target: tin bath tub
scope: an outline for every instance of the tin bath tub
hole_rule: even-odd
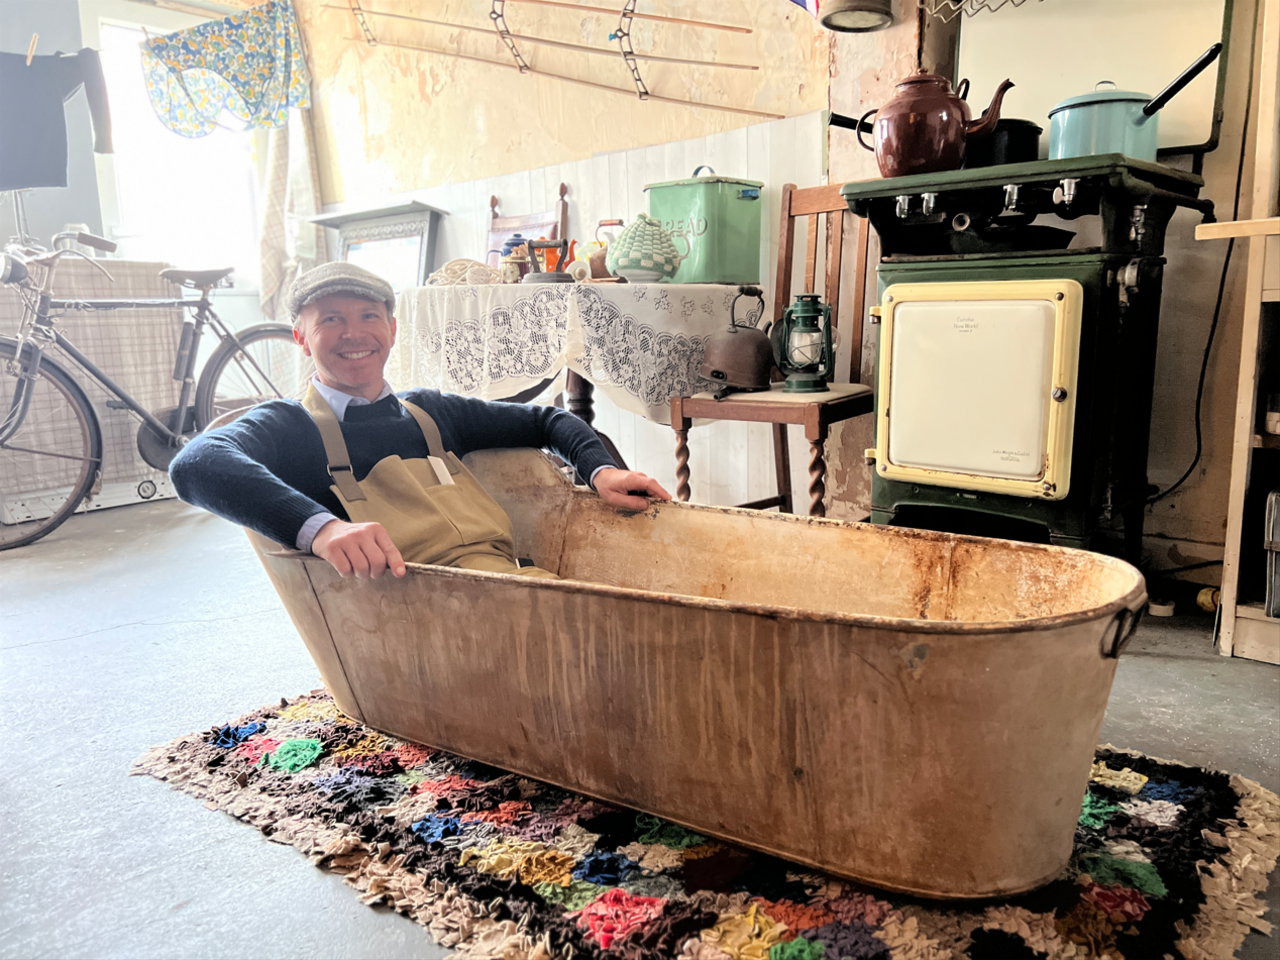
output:
[[[1066,865],[1120,649],[1131,633],[1146,598],[1142,575],[1122,561],[1081,551],[734,509],[665,502],[634,516],[609,508],[590,491],[573,487],[536,451],[490,451],[469,456],[470,467],[513,518],[518,553],[569,579],[560,582],[413,564],[404,579],[342,580],[325,561],[288,551],[250,534],[269,575],[341,710],[376,729],[677,822],[693,829],[872,885],[934,897],[969,898],[1017,893],[1051,880]]]

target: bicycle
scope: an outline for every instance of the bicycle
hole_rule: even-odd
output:
[[[301,398],[315,368],[294,342],[291,326],[266,322],[234,333],[210,307],[209,291],[229,285],[230,269],[194,271],[166,268],[160,276],[186,289],[199,290],[199,298],[143,299],[59,299],[54,297],[54,282],[60,258],[69,255],[85,259],[112,280],[110,273],[97,261],[73,249],[48,250],[10,244],[0,256],[0,283],[17,286],[23,299],[23,315],[17,338],[0,336],[0,551],[30,544],[56,529],[102,488],[103,436],[98,416],[83,387],[49,352],[54,346],[117,399],[108,405],[129,411],[142,422],[137,435],[138,452],[151,467],[164,471],[185,443],[222,414],[274,398]],[[148,412],[122,387],[101,370],[57,328],[56,320],[69,311],[166,308],[185,310],[172,378],[182,384],[177,406]],[[84,233],[62,233],[54,237],[54,246],[67,239],[106,252],[115,252],[115,242]],[[221,340],[196,381],[198,347],[207,325]],[[45,271],[38,282],[32,268]]]

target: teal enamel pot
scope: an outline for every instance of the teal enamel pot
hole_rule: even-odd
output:
[[[1067,99],[1056,105],[1050,113],[1050,136],[1049,159],[1060,159],[1110,153],[1120,153],[1135,159],[1156,161],[1159,114],[1146,115],[1143,110],[1152,99],[1149,94],[1117,90],[1111,81],[1101,81],[1092,93]],[[1108,83],[1111,89],[1101,89]]]
[[[1131,158],[1155,162],[1157,158],[1158,119],[1160,109],[1216,59],[1222,50],[1222,44],[1217,42],[1154,98],[1147,94],[1118,90],[1112,81],[1099,81],[1093,92],[1063,100],[1050,111],[1049,159],[1061,159],[1119,152]]]

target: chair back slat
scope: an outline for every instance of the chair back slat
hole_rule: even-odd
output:
[[[816,292],[817,245],[818,235],[818,225],[819,215],[815,213],[807,217],[806,255],[805,260],[805,287],[803,292]]]
[[[793,184],[784,184],[782,194],[777,281],[774,290],[774,321],[780,320],[783,312],[793,299],[794,252],[797,217],[807,217],[804,279],[807,292],[818,292],[831,307],[831,324],[838,331],[841,305],[840,287],[846,225],[852,221],[852,237],[854,256],[851,296],[847,301],[853,318],[841,338],[849,340],[851,352],[850,383],[861,382],[862,321],[865,310],[867,255],[869,234],[867,221],[852,214],[840,192],[841,184],[800,189]],[[817,248],[820,216],[825,222],[825,273],[821,290],[817,283]]]
[[[840,302],[839,293],[843,246],[843,234],[845,218],[841,212],[833,211],[826,214],[826,273],[823,291],[823,299],[831,306],[830,321],[834,330],[839,330]],[[817,220],[815,214],[811,219]]]
[[[782,215],[780,221],[780,229],[777,273],[775,287],[775,305],[773,316],[775,322],[780,321],[785,306],[790,302],[791,280],[794,267],[795,217],[791,213],[792,196],[797,190],[794,184],[784,184],[782,191]]]
[[[499,200],[498,196],[491,196],[490,203],[491,216],[486,249],[486,262],[491,266],[498,267],[500,258],[500,248],[514,233],[519,233],[526,239],[537,239],[539,234],[550,240],[558,240],[568,237],[568,206],[565,197],[569,188],[562,182],[559,186],[559,198],[551,210],[536,213],[514,216],[498,216]]]

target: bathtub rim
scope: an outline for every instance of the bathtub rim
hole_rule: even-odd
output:
[[[1011,620],[933,620],[807,610],[803,608],[750,603],[573,580],[537,579],[536,586],[542,588],[628,600],[656,602],[696,610],[742,613],[779,620],[953,636],[1038,632],[1104,619],[1122,620],[1127,611],[1130,622],[1120,624],[1110,655],[1117,657],[1132,635],[1148,599],[1144,577],[1138,569],[1120,558],[1074,548],[901,527],[888,527],[861,522],[775,513],[732,507],[661,501],[644,511],[617,510],[622,516],[638,516],[666,509],[707,511],[779,522],[846,527],[872,527],[877,530],[892,530],[895,536],[954,543],[997,543],[1042,553],[1086,553],[1096,562],[1130,576],[1136,581],[1128,591],[1108,603],[1057,615]],[[409,572],[467,581],[519,581],[532,587],[535,583],[519,575],[406,562]],[[313,561],[329,566],[327,560],[280,545],[279,549],[262,551],[271,558]],[[572,488],[575,495],[595,499],[597,495],[586,488]]]

